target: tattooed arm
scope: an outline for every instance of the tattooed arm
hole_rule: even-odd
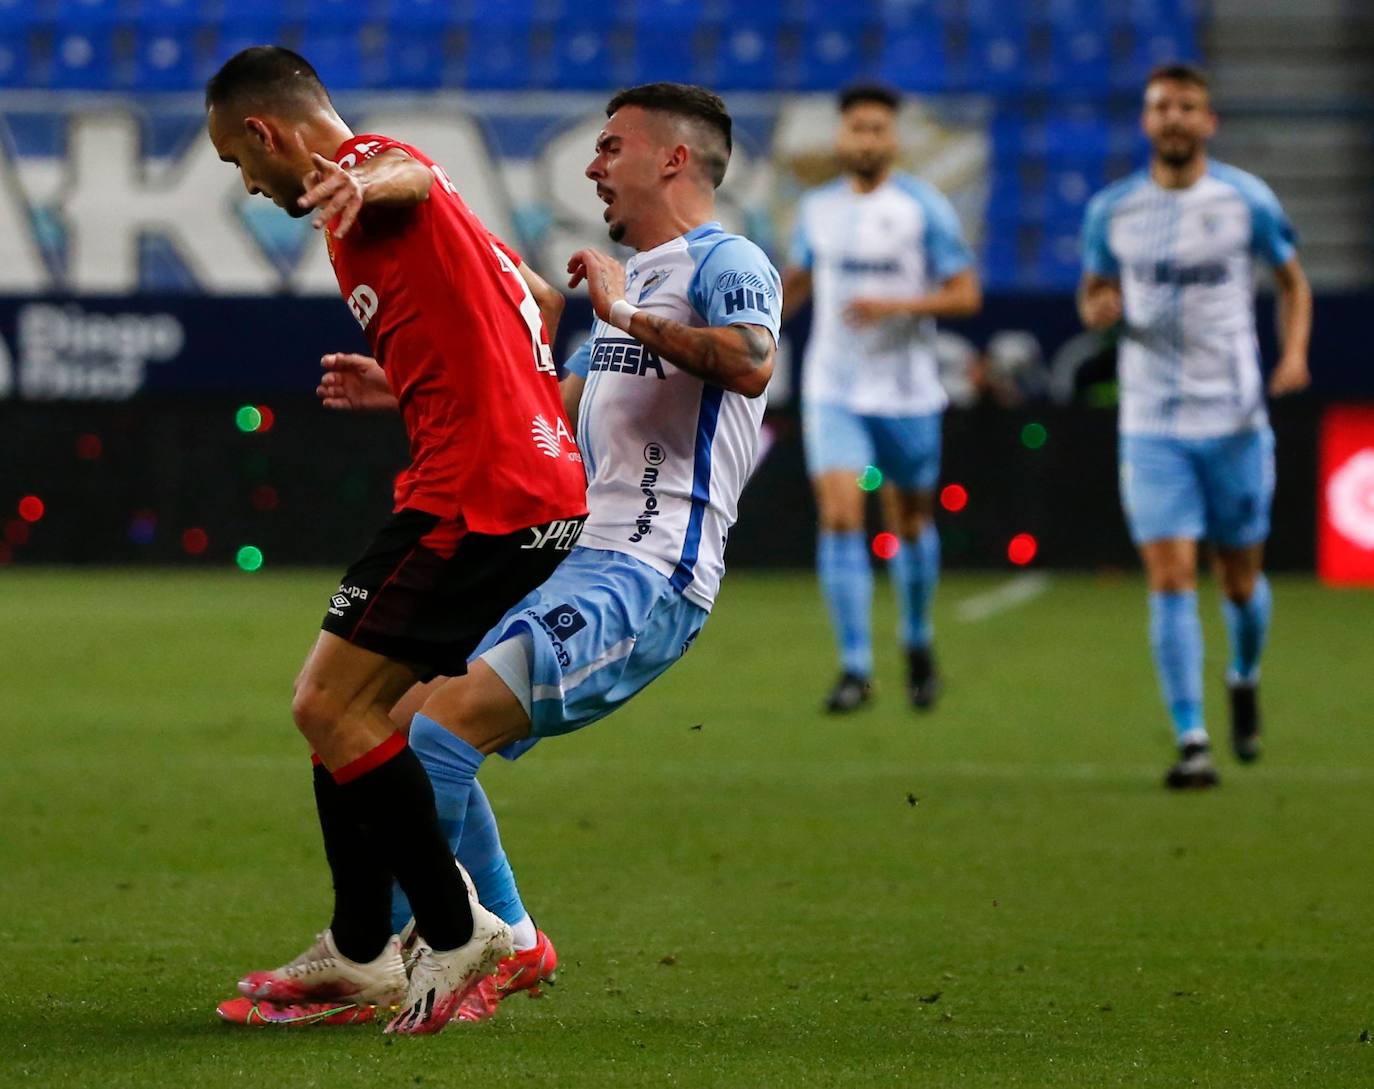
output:
[[[752,398],[762,395],[772,375],[777,345],[771,330],[756,324],[734,324],[696,328],[632,307],[624,301],[625,283],[624,271],[619,263],[593,249],[581,250],[569,261],[570,286],[575,287],[585,278],[597,317],[631,334],[639,342],[689,374],[733,392]]]

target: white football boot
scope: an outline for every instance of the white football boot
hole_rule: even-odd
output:
[[[449,951],[435,951],[422,941],[416,943],[405,1006],[386,1028],[388,1034],[433,1034],[441,1030],[456,1013],[467,994],[514,952],[511,931],[507,924],[470,896],[474,927],[472,938],[464,945]]]
[[[238,982],[238,991],[248,998],[282,1004],[294,1004],[345,999],[355,1003],[391,1007],[399,1004],[407,997],[407,978],[398,937],[392,935],[380,956],[368,963],[353,962],[339,953],[329,929],[318,935],[314,944],[291,962],[276,969],[249,973]]]

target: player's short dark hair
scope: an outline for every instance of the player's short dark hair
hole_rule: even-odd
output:
[[[607,104],[605,116],[610,117],[623,107],[632,106],[673,115],[692,121],[719,138],[723,148],[716,149],[706,146],[697,149],[714,187],[719,187],[725,175],[732,148],[732,120],[723,100],[719,96],[700,86],[668,82],[656,82],[619,91]]]
[[[1145,81],[1146,88],[1159,81],[1169,81],[1197,87],[1205,91],[1209,91],[1209,80],[1204,70],[1193,64],[1178,62],[1156,65],[1148,74]]]
[[[328,93],[315,70],[305,58],[286,48],[274,45],[250,46],[228,59],[206,84],[205,103],[207,109],[235,104],[289,108],[294,105],[312,105],[331,102]]]
[[[854,84],[842,90],[838,98],[839,112],[844,113],[854,106],[864,104],[875,104],[883,106],[895,112],[900,108],[901,96],[895,89],[883,84]]]

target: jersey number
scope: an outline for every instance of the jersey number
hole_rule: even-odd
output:
[[[542,316],[537,303],[517,267],[499,247],[493,245],[493,249],[504,271],[513,276],[521,292],[520,313],[530,332],[537,372],[556,374],[551,348],[545,340]]]

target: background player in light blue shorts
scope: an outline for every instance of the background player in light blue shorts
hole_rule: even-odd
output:
[[[941,690],[932,649],[931,607],[939,575],[940,546],[933,520],[935,487],[939,476],[942,414],[948,399],[939,383],[934,353],[935,318],[969,315],[981,307],[980,284],[952,206],[932,185],[894,169],[898,154],[898,96],[886,87],[854,87],[841,94],[836,150],[843,176],[803,196],[783,287],[788,312],[814,295],[812,328],[804,359],[803,424],[807,463],[818,505],[817,570],[838,644],[841,673],[825,703],[830,712],[850,712],[870,699],[873,656],[870,617],[873,575],[865,531],[865,494],[881,483],[886,525],[900,542],[890,566],[902,616],[900,636],[906,655],[908,698],[917,709],[930,709]]]
[[[1270,379],[1269,392],[1275,396],[1305,388],[1312,299],[1294,246],[1293,231],[1271,190],[1255,176],[1207,159],[1204,148],[1217,127],[1204,74],[1185,65],[1158,68],[1147,80],[1142,123],[1153,149],[1150,167],[1102,191],[1090,204],[1084,226],[1084,275],[1079,294],[1080,315],[1091,329],[1123,323],[1119,352],[1121,497],[1133,538],[1141,553],[1150,585],[1150,639],[1165,704],[1173,721],[1179,755],[1164,781],[1171,788],[1210,787],[1218,782],[1202,711],[1202,637],[1196,591],[1199,540],[1212,543],[1231,648],[1228,677],[1233,750],[1243,763],[1259,757],[1258,667],[1270,620],[1270,589],[1261,569],[1274,485],[1274,438],[1269,426],[1255,330],[1252,271],[1257,258],[1273,267],[1278,290],[1282,355]]]

